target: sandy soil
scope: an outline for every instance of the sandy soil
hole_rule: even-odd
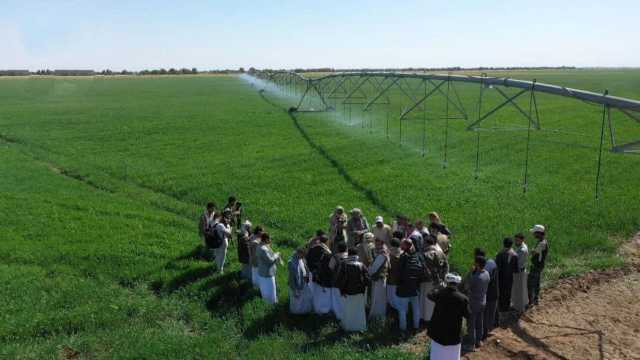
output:
[[[628,268],[589,273],[577,278],[564,279],[555,286],[543,292],[540,305],[530,310],[516,322],[508,327],[495,330],[493,335],[479,351],[466,355],[465,359],[483,360],[490,359],[640,359],[640,234],[622,248],[623,255],[629,258]]]

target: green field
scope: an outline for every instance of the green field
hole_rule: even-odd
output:
[[[523,195],[522,184],[526,131],[510,129],[527,123],[512,109],[501,112],[486,125],[510,131],[481,131],[480,170],[475,180],[476,134],[465,130],[464,120],[451,120],[447,169],[442,168],[444,121],[415,119],[404,124],[402,145],[396,115],[404,104],[400,94],[392,94],[392,121],[386,138],[386,108],[377,106],[372,116],[353,110],[351,122],[343,113],[289,115],[285,110],[293,101],[268,89],[262,96],[250,83],[238,77],[186,77],[0,79],[0,303],[0,358],[56,358],[61,355],[94,358],[414,358],[416,354],[405,352],[400,338],[391,332],[395,324],[376,324],[364,335],[342,335],[336,322],[311,316],[293,317],[287,314],[286,272],[281,268],[277,276],[280,305],[270,308],[232,272],[239,269],[234,247],[230,249],[231,266],[223,276],[212,274],[209,263],[201,257],[196,222],[207,200],[222,204],[230,193],[240,197],[253,224],[262,224],[273,234],[276,249],[288,255],[318,228],[326,228],[330,212],[337,205],[362,208],[370,221],[378,213],[388,218],[400,212],[415,218],[436,209],[455,234],[452,262],[460,272],[470,265],[473,248],[481,245],[494,254],[500,247],[502,238],[541,222],[548,226],[551,249],[547,279],[623,264],[616,251],[618,244],[640,227],[639,156],[604,153],[601,199],[593,199],[602,109],[566,98],[539,96],[542,130],[532,133],[529,191]],[[509,76],[546,82],[640,99],[640,70],[577,70],[515,73]],[[640,125],[616,113],[614,117],[619,142],[640,139]],[[473,119],[478,88],[461,86],[458,90]],[[441,100],[427,108],[434,118],[443,111]],[[421,154],[423,126],[426,130],[426,155]],[[497,104],[498,96],[489,94],[486,107]]]

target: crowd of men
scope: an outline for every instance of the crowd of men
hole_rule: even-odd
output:
[[[428,213],[426,222],[419,218],[412,223],[406,216],[397,216],[391,225],[386,224],[382,216],[377,216],[372,227],[360,209],[353,209],[348,213],[339,205],[330,216],[328,231],[320,230],[303,246],[299,247],[288,261],[289,310],[293,314],[314,313],[325,316],[335,316],[345,331],[366,331],[368,320],[383,319],[396,312],[400,330],[407,331],[409,317],[414,331],[425,325],[431,340],[431,359],[458,359],[462,351],[473,351],[488,337],[491,330],[508,317],[538,303],[541,277],[549,248],[543,225],[535,225],[530,231],[537,243],[530,252],[523,233],[503,240],[503,249],[491,260],[481,247],[474,250],[474,267],[463,276],[450,272],[448,257],[452,248],[451,241],[452,234],[436,212]],[[242,265],[241,275],[257,288],[266,302],[274,305],[277,301],[275,274],[278,265],[285,265],[278,254],[272,248],[270,235],[260,226],[253,227],[249,221],[242,221],[242,205],[233,196],[219,214],[211,202],[200,219],[200,233],[206,248],[214,259],[218,271],[223,273],[227,249],[235,228],[239,261]],[[467,336],[461,339],[462,319],[466,319]]]

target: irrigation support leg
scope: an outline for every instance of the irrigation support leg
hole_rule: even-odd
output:
[[[426,105],[426,101],[423,101],[422,108],[423,106],[423,117],[422,142],[422,157],[425,157],[426,135],[426,112],[427,110]],[[424,86],[424,95],[426,98],[427,94],[427,82],[423,80]]]
[[[610,108],[608,111],[608,122],[610,137],[611,147],[614,148],[615,146],[615,134],[611,110],[610,112]]]
[[[609,105],[603,105],[602,119],[600,139],[598,159],[596,178],[595,189],[595,199],[597,200],[599,199],[600,185],[600,181],[602,161],[602,153],[604,142],[605,125],[607,117],[607,113],[610,112]],[[605,90],[604,96],[608,95],[608,90]]]
[[[449,102],[448,100],[445,104],[445,120],[444,139],[443,162],[443,169],[446,169],[448,164],[447,165],[448,138],[449,116]],[[448,77],[447,82],[446,97],[449,98],[450,90],[450,80]]]
[[[299,109],[303,102],[309,90],[310,86],[310,83],[311,82],[307,81],[304,93],[303,94],[299,101],[298,105],[297,105],[296,109]]]
[[[387,102],[386,107],[386,135],[387,141],[389,138],[389,130],[390,112],[390,104],[391,103]]]
[[[480,155],[479,151],[480,147],[480,133],[479,129],[475,129],[476,131],[476,153],[475,176],[476,181],[479,177]],[[478,124],[482,121],[481,116],[482,108],[482,104],[484,88],[484,77],[486,77],[486,74],[483,74],[483,78],[480,83],[480,90],[478,104],[478,120],[475,122]],[[473,128],[470,125],[469,128]]]
[[[530,144],[531,134],[532,120],[530,120],[528,125],[527,136],[526,148],[525,155],[525,165],[523,183],[523,193],[527,194],[526,193],[528,189],[528,170],[530,151]],[[535,91],[535,86],[536,80],[534,79],[532,83],[531,90],[529,105],[529,119],[531,119],[532,114],[533,110]]]

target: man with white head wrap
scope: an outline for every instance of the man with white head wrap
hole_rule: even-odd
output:
[[[436,289],[428,294],[429,299],[435,303],[435,306],[431,321],[428,328],[428,335],[432,339],[430,349],[430,359],[435,360],[459,360],[461,353],[461,339],[462,319],[464,318],[468,320],[470,315],[469,302],[468,298],[457,289],[462,280],[460,276],[456,274],[450,273],[445,276],[446,287],[441,289]]]
[[[366,218],[363,216],[362,212],[359,208],[355,208],[351,210],[351,216],[348,221],[346,226],[347,236],[347,244],[348,248],[354,247],[358,243],[360,239],[365,233],[369,232],[369,225]]]
[[[368,232],[363,235],[362,240],[357,246],[358,253],[359,259],[364,265],[368,267],[372,263],[375,245],[374,244],[374,237],[373,233]]]
[[[347,239],[346,228],[347,220],[347,216],[342,206],[337,206],[333,213],[330,215],[330,221],[329,246],[332,252],[336,252],[337,246],[341,241],[346,243]]]

